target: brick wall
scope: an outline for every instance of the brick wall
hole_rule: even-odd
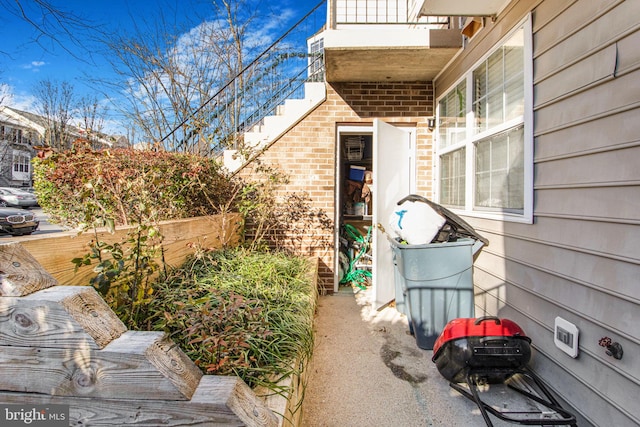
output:
[[[392,124],[403,124],[416,126],[417,149],[418,193],[431,198],[433,161],[432,154],[431,133],[427,128],[427,118],[434,115],[433,87],[431,82],[395,83],[341,83],[327,86],[327,96],[325,101],[304,119],[268,147],[260,156],[260,162],[277,167],[289,176],[291,182],[283,190],[282,197],[285,193],[306,192],[310,197],[314,210],[321,210],[331,221],[335,221],[336,159],[336,129],[338,125],[349,124],[365,125],[372,122],[374,118],[380,118]],[[325,230],[320,233],[316,230],[312,238],[306,239],[303,255],[314,255],[319,257],[320,291],[329,291],[333,290],[334,270],[334,232]],[[249,165],[240,172],[245,175],[254,173],[254,165]]]

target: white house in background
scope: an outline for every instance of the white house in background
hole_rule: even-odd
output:
[[[44,145],[44,139],[47,132],[47,120],[41,116],[6,106],[0,106],[0,186],[25,187],[30,186],[32,174],[31,167],[31,160],[36,154],[34,147]],[[127,145],[126,137],[112,136],[99,134],[91,138],[95,145],[106,147],[122,146]],[[71,140],[87,137],[86,132],[77,126],[68,125],[67,129]]]
[[[0,186],[14,186],[18,187],[31,185],[31,160],[35,153],[34,146],[41,145],[44,132],[44,127],[37,123],[29,120],[14,113],[14,110],[7,107],[0,107]]]

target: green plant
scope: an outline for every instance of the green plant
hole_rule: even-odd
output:
[[[162,238],[157,224],[163,220],[231,211],[240,185],[226,176],[218,163],[211,159],[183,154],[125,149],[92,150],[77,143],[74,149],[41,157],[34,162],[34,184],[42,207],[55,222],[66,224],[83,232],[92,230],[96,237],[86,255],[72,260],[77,269],[92,265],[96,276],[89,281],[105,298],[111,307],[130,329],[145,329],[145,311],[153,294],[153,277],[165,267],[162,258]],[[120,225],[134,226],[123,241],[114,243],[102,241],[98,238],[98,228],[104,228],[112,233]]]
[[[317,290],[308,278],[309,266],[308,260],[273,252],[259,252],[238,248],[227,250],[201,252],[157,284],[153,303],[149,313],[156,329],[167,330],[181,347],[205,372],[237,375],[251,386],[264,385],[281,393],[275,385],[281,378],[300,372],[313,349],[313,317]]]
[[[96,238],[90,245],[90,252],[79,258],[72,259],[77,269],[96,263],[93,270],[97,275],[90,280],[90,284],[102,294],[108,304],[129,329],[137,330],[150,328],[147,322],[147,314],[148,306],[152,300],[154,290],[153,279],[162,267],[156,260],[162,252],[161,244],[162,238],[156,226],[144,224],[139,224],[127,234],[127,237],[123,242],[109,243],[99,240],[95,228]]]
[[[133,224],[145,215],[145,209],[152,209],[158,221],[220,213],[224,209],[234,209],[233,201],[241,183],[228,177],[218,162],[214,159],[185,154],[127,149],[93,150],[77,146],[74,150],[55,152],[34,160],[34,184],[41,206],[54,222],[80,229],[90,228],[97,219],[99,223],[107,220],[115,226]]]

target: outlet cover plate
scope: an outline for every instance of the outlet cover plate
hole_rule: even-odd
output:
[[[579,330],[575,325],[560,317],[555,317],[554,338],[554,343],[558,348],[573,358],[578,357],[578,342]]]

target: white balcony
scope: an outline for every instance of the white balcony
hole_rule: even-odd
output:
[[[324,33],[324,47],[326,78],[328,82],[409,81],[427,81],[433,79],[438,73],[461,48],[463,37],[461,33],[459,18],[424,16],[420,16],[420,3],[413,0],[329,0],[327,29]]]

